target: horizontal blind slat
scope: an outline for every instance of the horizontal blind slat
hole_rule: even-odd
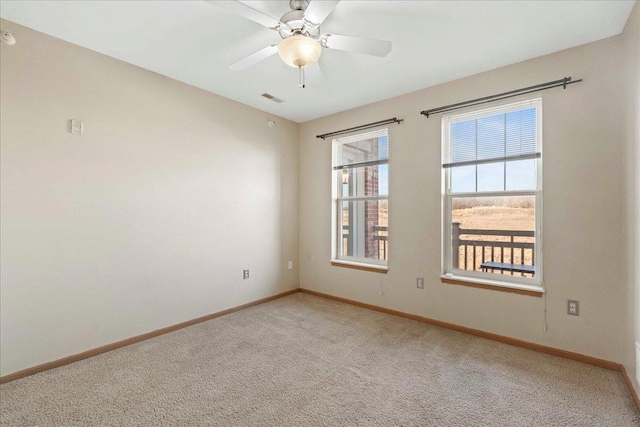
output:
[[[358,167],[373,166],[383,164],[387,164],[388,162],[388,158],[386,159],[376,160],[360,162],[356,163],[349,163],[341,165],[335,166],[334,165],[333,170],[339,170]]]
[[[516,161],[523,160],[540,158],[542,153],[533,153],[531,154],[518,155],[514,156],[500,157],[488,159],[477,160],[458,162],[443,164],[442,167],[445,168],[449,168],[490,163],[503,162]]]

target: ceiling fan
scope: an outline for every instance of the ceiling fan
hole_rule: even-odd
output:
[[[325,33],[320,32],[320,26],[329,15],[340,0],[289,0],[290,11],[277,20],[239,1],[226,1],[204,0],[210,3],[278,32],[282,39],[281,41],[263,48],[232,64],[229,68],[233,70],[244,70],[277,53],[286,64],[299,69],[299,87],[305,88],[305,69],[321,79],[322,75],[317,63],[323,49],[334,49],[384,57],[391,51],[392,45],[390,41],[377,40]]]

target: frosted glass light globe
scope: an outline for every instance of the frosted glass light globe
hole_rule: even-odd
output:
[[[278,52],[280,57],[286,64],[296,68],[303,68],[312,65],[317,62],[322,52],[322,46],[316,41],[309,37],[301,35],[295,35],[282,40],[278,46]]]

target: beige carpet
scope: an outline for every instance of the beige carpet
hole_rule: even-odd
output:
[[[307,426],[640,426],[640,416],[619,373],[304,294],[296,294],[70,365],[0,386],[1,425],[148,425]]]

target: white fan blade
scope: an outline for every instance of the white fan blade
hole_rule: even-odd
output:
[[[250,20],[269,28],[273,29],[281,27],[285,25],[275,19],[249,6],[234,0],[232,1],[223,1],[205,0],[206,2],[224,9]]]
[[[303,16],[305,20],[317,26],[321,24],[328,16],[332,12],[334,8],[340,0],[312,0],[307,7],[304,12]]]
[[[318,62],[308,67],[304,67],[305,73],[306,86],[310,88],[317,88],[321,86],[325,83],[324,76]]]
[[[330,34],[325,34],[320,37],[324,41],[323,46],[328,48],[361,53],[380,57],[384,57],[391,51],[392,45],[391,41],[386,41],[338,35]]]
[[[240,60],[229,66],[230,69],[236,71],[240,71],[248,68],[252,66],[274,54],[278,52],[278,44],[274,44],[266,47]]]

